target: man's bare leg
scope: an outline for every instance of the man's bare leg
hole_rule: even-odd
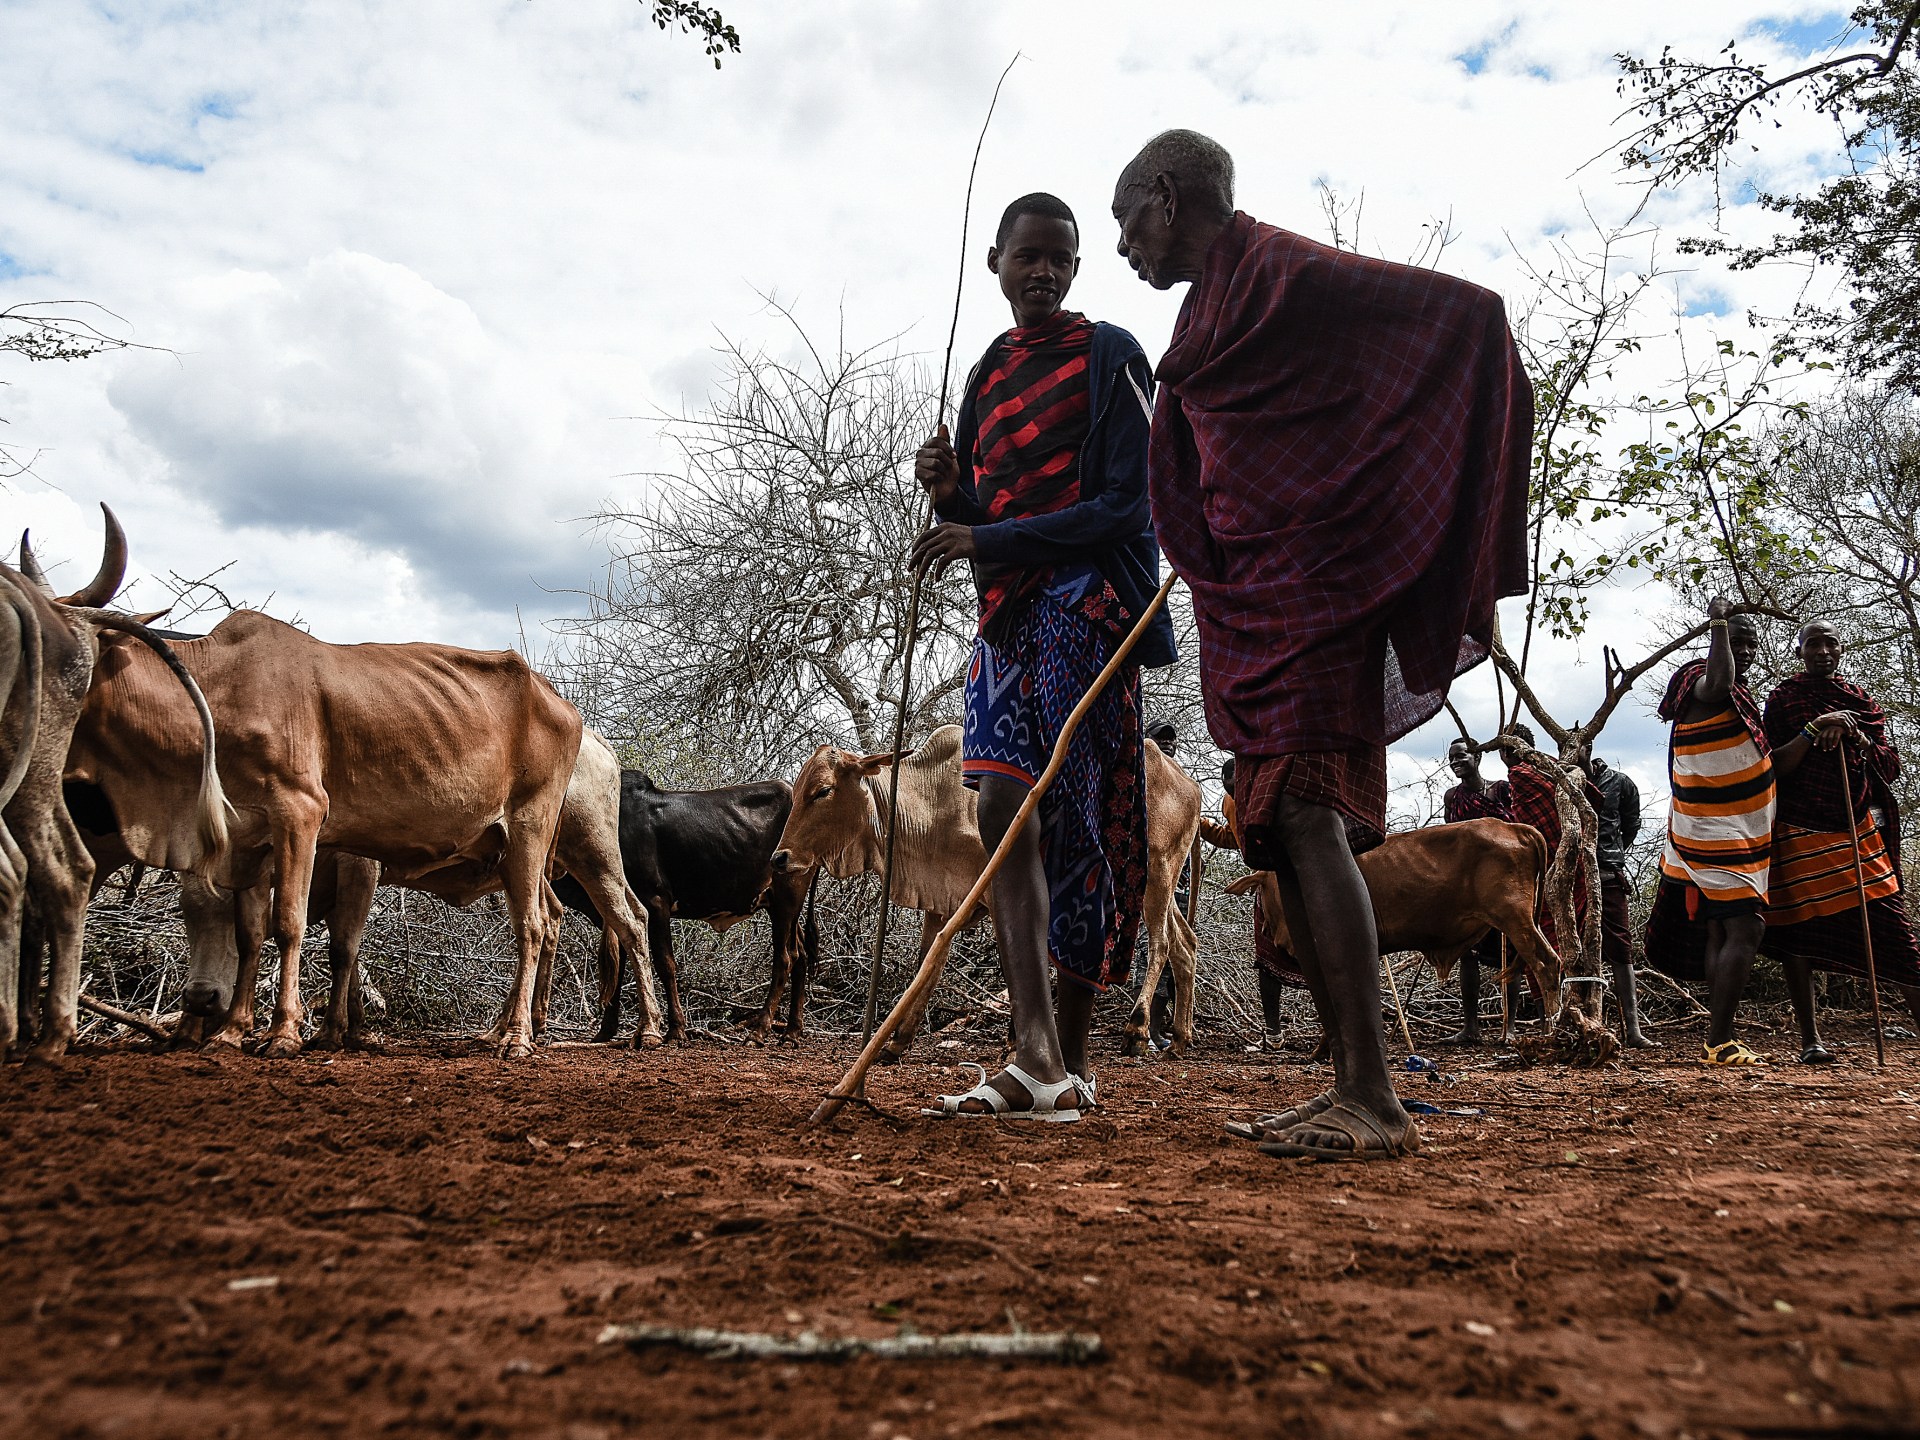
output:
[[[1786,957],[1782,966],[1802,1046],[1801,1059],[1803,1063],[1816,1064],[1830,1063],[1834,1058],[1822,1043],[1817,1027],[1817,1010],[1813,989],[1811,966],[1801,957]]]
[[[1273,837],[1288,863],[1276,869],[1288,926],[1332,1047],[1336,1102],[1368,1114],[1388,1137],[1411,1136],[1414,1127],[1392,1087],[1382,1033],[1378,943],[1369,893],[1347,844],[1344,821],[1336,810],[1288,795],[1280,800]],[[1355,1142],[1348,1132],[1322,1127],[1309,1117],[1286,1134],[1287,1142],[1328,1150],[1350,1150]]]
[[[1065,1071],[1081,1078],[1090,1077],[1090,1063],[1087,1051],[1097,992],[1063,975],[1054,980],[1056,1029]]]
[[[1469,949],[1459,960],[1460,985],[1463,1021],[1461,1030],[1443,1040],[1441,1044],[1477,1048],[1482,1043],[1479,1011],[1480,978],[1480,963],[1477,949]]]
[[[1068,1073],[1050,991],[1047,945],[1049,898],[1040,845],[1037,815],[1022,828],[992,886],[993,912],[999,957],[1008,988],[1013,1034],[1013,1062],[1039,1082],[1050,1085],[1065,1079]],[[978,818],[983,845],[990,854],[998,847],[1027,794],[1026,788],[1001,776],[980,776]],[[1025,1087],[1003,1070],[988,1082],[1018,1108],[1027,1108],[1032,1100]],[[1062,1107],[1073,1108],[1078,1097],[1072,1091],[1060,1097]],[[966,1106],[969,1112],[986,1113],[990,1108],[980,1100]],[[1084,1064],[1084,1034],[1079,1041]]]
[[[1709,919],[1705,966],[1709,989],[1710,1019],[1708,1045],[1717,1047],[1732,1040],[1736,1014],[1745,990],[1763,931],[1763,923],[1758,914]]]

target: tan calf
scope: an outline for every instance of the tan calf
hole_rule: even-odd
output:
[[[891,903],[922,912],[920,955],[962,903],[987,862],[978,827],[976,793],[963,783],[960,726],[942,726],[901,762]],[[793,807],[772,862],[776,874],[802,871],[820,862],[838,879],[882,870],[891,754],[860,755],[823,745],[804,763],[794,785]],[[1201,808],[1200,787],[1149,740],[1145,744],[1149,874],[1142,916],[1149,946],[1148,975],[1157,979],[1161,965],[1172,964],[1177,985],[1184,974],[1186,1002],[1175,1014],[1176,1045],[1184,1050],[1192,1034],[1192,971],[1197,945],[1191,925],[1172,900],[1179,872],[1196,840]],[[898,1059],[910,1045],[919,1017],[913,1016],[886,1049],[886,1059]]]

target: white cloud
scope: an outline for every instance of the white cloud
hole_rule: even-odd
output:
[[[1021,51],[982,157],[957,358],[968,362],[1006,317],[979,262],[1001,204],[1023,190],[1054,189],[1082,214],[1085,262],[1073,303],[1163,347],[1181,297],[1146,291],[1110,252],[1112,176],[1145,137],[1174,123],[1212,132],[1237,154],[1243,204],[1262,218],[1318,234],[1317,179],[1366,199],[1364,241],[1390,256],[1413,250],[1421,223],[1449,213],[1458,236],[1446,266],[1516,297],[1523,286],[1513,247],[1538,256],[1547,236],[1626,214],[1637,197],[1605,155],[1617,144],[1614,51],[1705,53],[1763,23],[1735,0],[1386,5],[1367,11],[1249,4],[1202,7],[917,3],[723,4],[746,48],[716,73],[688,39],[657,33],[636,0],[433,0],[387,8],[338,3],[99,7],[23,0],[0,10],[0,50],[13,60],[0,102],[0,302],[74,293],[104,301],[175,352],[0,374],[12,438],[51,445],[41,476],[9,499],[82,567],[97,550],[96,497],[120,510],[146,573],[197,573],[234,559],[234,590],[300,613],[329,638],[435,638],[495,646],[569,603],[544,591],[591,582],[596,549],[572,521],[665,455],[643,417],[700,398],[717,330],[778,349],[789,342],[757,292],[774,291],[811,325],[868,341],[901,331],[925,351],[944,343],[966,167],[993,79]],[[1784,114],[1755,177],[1788,184],[1818,172],[1832,143],[1818,118]],[[1683,280],[1682,301],[1720,296],[1731,315],[1790,304],[1797,276],[1767,271]],[[1808,46],[1829,6],[1780,3],[1751,47]],[[1559,650],[1542,684],[1573,711],[1599,689],[1591,655]],[[1706,223],[1705,191],[1664,197],[1651,213],[1678,232]],[[1632,643],[1657,601],[1604,606],[1605,637]],[[1634,756],[1653,756],[1657,730],[1623,712],[1618,735]],[[1484,673],[1461,687],[1469,716],[1492,707]],[[1673,368],[1655,346],[1634,378],[1657,385]],[[1727,217],[1738,235],[1768,231],[1751,205]]]

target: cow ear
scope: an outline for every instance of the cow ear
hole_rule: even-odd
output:
[[[894,758],[894,752],[876,752],[876,753],[854,757],[853,763],[863,775],[870,778],[877,775],[883,770],[890,768]],[[907,752],[902,752],[903,760]]]
[[[1235,896],[1244,895],[1257,889],[1260,883],[1262,873],[1257,871],[1235,878],[1224,887],[1224,893]]]

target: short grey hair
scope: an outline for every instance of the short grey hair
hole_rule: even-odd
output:
[[[1199,206],[1213,209],[1221,219],[1234,212],[1234,162],[1225,148],[1205,135],[1187,129],[1170,129],[1150,139],[1123,173],[1123,183],[1142,183],[1163,172],[1174,179],[1183,198]]]
[[[1833,632],[1838,639],[1838,632],[1831,622],[1817,617],[1802,625],[1796,635],[1794,649],[1796,654],[1803,650],[1811,633],[1818,628]]]

